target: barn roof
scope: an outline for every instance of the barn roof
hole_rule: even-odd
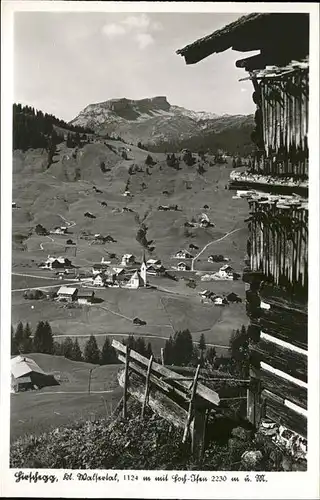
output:
[[[178,54],[184,57],[187,64],[194,64],[214,53],[222,52],[231,48],[237,51],[248,51],[261,50],[280,47],[282,51],[288,50],[292,53],[298,52],[303,56],[307,55],[309,48],[309,15],[305,13],[252,13],[241,17],[235,21],[205,37],[201,38],[177,51]]]
[[[80,289],[78,292],[78,298],[84,297],[82,298],[88,297],[88,298],[93,296],[94,292],[93,290],[88,290]]]
[[[59,294],[68,295],[72,296],[77,290],[77,288],[73,287],[69,287],[64,286],[60,287],[57,293]]]
[[[17,378],[23,377],[27,375],[32,372],[39,373],[45,375],[45,372],[39,367],[35,361],[29,358],[27,358],[23,356],[18,356],[11,359],[11,372],[14,377]]]

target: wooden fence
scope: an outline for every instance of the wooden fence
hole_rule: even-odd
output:
[[[200,364],[196,369],[195,374],[188,373],[184,374],[178,373],[154,361],[153,356],[148,359],[140,354],[117,341],[113,340],[112,345],[117,352],[118,358],[126,366],[119,376],[119,382],[123,389],[123,417],[127,418],[127,405],[128,397],[132,396],[142,403],[141,414],[143,420],[147,405],[156,413],[174,425],[183,429],[183,442],[186,442],[190,437],[192,454],[200,458],[203,453],[206,428],[210,412],[221,412],[219,393],[201,383]],[[238,380],[242,384],[247,384],[247,380]]]

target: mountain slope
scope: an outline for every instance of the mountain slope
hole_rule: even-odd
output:
[[[162,152],[169,147],[173,150],[180,150],[182,142],[193,141],[199,146],[203,143],[206,149],[213,151],[221,147],[235,153],[238,149],[243,153],[243,146],[250,142],[250,134],[253,128],[253,115],[225,115],[219,116],[213,113],[191,111],[182,107],[171,105],[163,95],[148,99],[136,100],[125,99],[112,99],[101,103],[91,104],[82,111],[69,124],[91,128],[101,135],[118,135],[128,142],[135,143],[140,142],[154,149],[160,146]],[[188,142],[183,146],[188,147]]]

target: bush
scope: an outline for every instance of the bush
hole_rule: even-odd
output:
[[[44,298],[45,296],[45,294],[40,290],[27,290],[29,291],[25,291],[23,295],[25,299],[30,300],[39,300]]]

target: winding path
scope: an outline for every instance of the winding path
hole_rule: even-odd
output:
[[[228,237],[230,235],[244,228],[241,227],[233,230],[227,233],[222,237],[216,240],[212,241],[205,245],[201,251],[192,259],[191,264],[191,271],[194,271],[194,263],[198,258],[207,248],[213,244],[221,241]]]

